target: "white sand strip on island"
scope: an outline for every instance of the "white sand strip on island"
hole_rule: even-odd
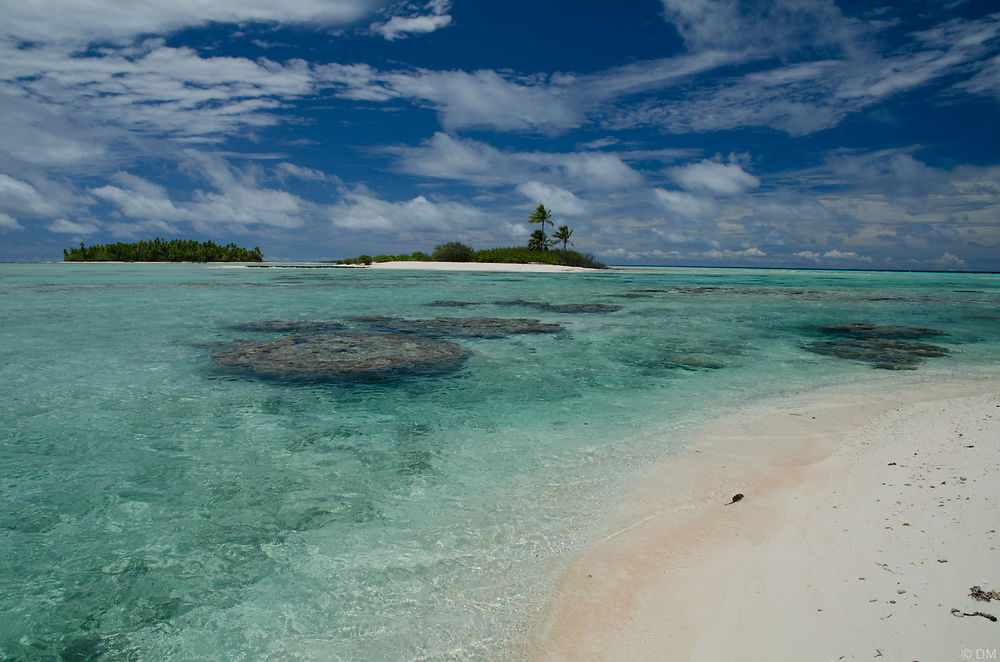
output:
[[[1000,603],[976,601],[969,596],[971,586],[1000,591],[1000,490],[996,489],[1000,459],[1000,399],[996,378],[933,383],[919,377],[875,379],[864,386],[827,388],[739,413],[709,427],[691,448],[653,473],[614,516],[605,536],[586,550],[566,573],[525,658],[550,661],[826,660],[958,660],[995,655],[1000,646],[1000,626],[975,612],[1000,616]],[[746,496],[735,504],[723,505],[737,492]]]
[[[368,268],[384,270],[409,270],[481,271],[529,272],[546,273],[573,272],[599,272],[603,270],[589,268],[535,263],[528,264],[514,263],[445,262],[441,261],[392,261],[388,262],[374,263]]]

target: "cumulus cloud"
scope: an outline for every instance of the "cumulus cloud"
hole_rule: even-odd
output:
[[[684,191],[674,191],[657,188],[652,191],[656,201],[673,216],[683,219],[705,219],[714,218],[718,212],[718,206],[712,198],[700,197]]]
[[[452,23],[452,18],[448,13],[452,4],[447,0],[432,0],[423,7],[421,12],[409,4],[389,10],[393,15],[386,21],[377,23],[371,26],[372,30],[390,41],[408,36],[410,34],[426,34],[448,26]]]
[[[165,188],[130,173],[120,171],[111,178],[116,183],[90,189],[91,194],[116,206],[121,213],[131,218],[149,221],[190,223],[198,229],[211,230],[220,224],[239,227],[264,226],[287,228],[300,227],[313,211],[313,205],[286,191],[264,187],[257,179],[253,172],[236,170],[220,156],[188,149],[185,153],[189,170],[213,188],[196,188],[188,200],[171,200]]]
[[[724,249],[712,249],[702,253],[703,256],[715,259],[747,258],[766,257],[767,254],[763,251],[756,247],[748,247],[740,250]]]
[[[75,222],[64,219],[58,219],[45,227],[52,232],[58,233],[75,234],[79,235],[92,234],[96,232],[100,229],[95,223]]]
[[[21,225],[17,221],[17,220],[6,214],[0,212],[0,230],[12,230],[23,229]]]
[[[967,268],[967,263],[962,259],[950,253],[946,252],[931,263],[942,270],[961,270]]]
[[[517,191],[531,201],[543,204],[562,215],[575,216],[586,214],[588,210],[587,204],[567,189],[534,181],[530,181],[517,186]]]
[[[482,221],[484,215],[477,208],[455,202],[433,202],[422,196],[400,202],[384,201],[362,188],[345,193],[342,200],[328,211],[329,217],[335,227],[353,230],[384,232],[398,232],[419,231],[453,232],[457,229],[467,230]]]
[[[682,187],[688,190],[701,191],[719,195],[732,195],[742,193],[758,187],[760,183],[759,179],[743,170],[739,165],[734,163],[726,164],[715,161],[703,160],[697,163],[670,169],[670,174]]]

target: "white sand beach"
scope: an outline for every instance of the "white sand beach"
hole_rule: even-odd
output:
[[[832,387],[761,405],[725,418],[702,432],[691,448],[654,471],[613,514],[605,534],[568,569],[525,658],[545,661],[648,660],[922,660],[994,659],[1000,644],[1000,626],[975,612],[1000,616],[1000,603],[973,600],[969,589],[1000,590],[1000,491],[996,488],[1000,458],[1000,388],[987,378],[929,382],[923,376],[894,374],[859,387]],[[746,497],[724,506],[736,492]]]

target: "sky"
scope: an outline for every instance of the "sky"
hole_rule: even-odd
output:
[[[416,0],[0,0],[0,261],[59,261],[66,246],[166,237],[259,246],[270,261],[319,260],[432,250],[436,244],[458,240],[477,249],[527,244],[531,210],[544,203],[557,224],[571,227],[573,248],[610,264],[1000,271],[1000,10],[993,0],[836,1],[832,0]]]

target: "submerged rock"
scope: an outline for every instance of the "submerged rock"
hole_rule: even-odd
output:
[[[498,338],[514,334],[529,333],[555,333],[565,330],[560,324],[543,323],[536,319],[526,318],[507,319],[503,318],[443,318],[415,320],[380,316],[364,316],[351,318],[365,322],[375,327],[399,333],[430,337]]]
[[[847,336],[857,338],[917,339],[929,336],[944,335],[943,331],[928,328],[897,325],[886,325],[882,326],[868,323],[848,323],[836,325],[823,325],[818,327],[820,331],[826,334]]]
[[[616,305],[593,303],[571,304],[553,304],[537,301],[514,300],[510,301],[495,301],[493,305],[508,306],[520,306],[537,308],[548,312],[569,313],[606,313],[621,310],[622,306]]]
[[[245,342],[213,353],[212,357],[218,367],[223,369],[256,376],[299,381],[320,381],[346,379],[378,379],[406,375],[444,372],[456,369],[470,353],[467,349],[449,341],[385,333],[332,332],[289,336],[277,340]]]
[[[235,325],[229,328],[239,331],[265,332],[300,333],[318,333],[342,329],[345,325],[332,321],[309,321],[293,320],[289,321],[277,320],[266,320]]]
[[[478,302],[474,302],[453,300],[436,300],[428,304],[433,306],[454,307],[464,307],[476,305],[479,305]]]
[[[834,340],[816,341],[805,346],[806,350],[815,353],[845,359],[867,362],[876,368],[897,370],[914,369],[925,358],[947,355],[947,349],[931,344],[891,338],[869,337],[860,338],[843,338]]]

